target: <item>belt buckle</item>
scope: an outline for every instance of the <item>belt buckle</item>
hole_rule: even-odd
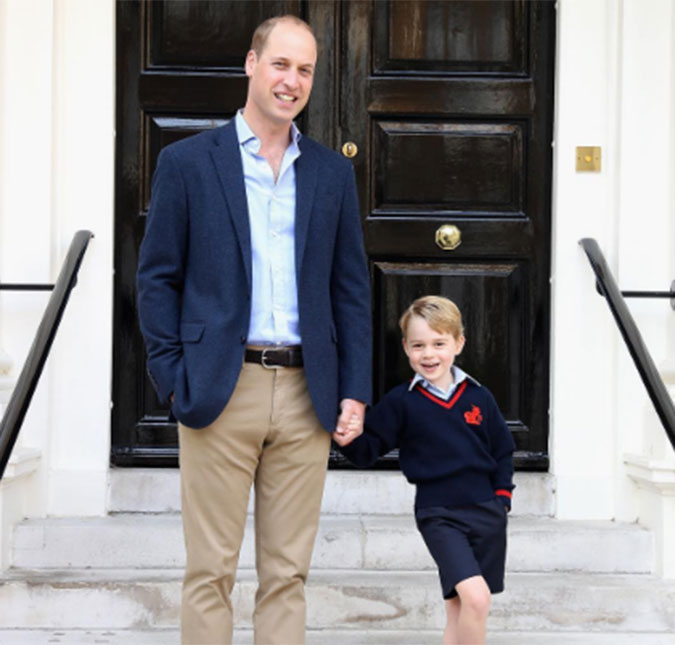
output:
[[[268,350],[272,350],[273,352],[273,348],[265,348],[262,350],[261,357],[261,365],[266,369],[271,369],[269,370],[278,369],[282,369],[283,367],[284,366],[278,365],[268,365],[266,361],[266,354]]]

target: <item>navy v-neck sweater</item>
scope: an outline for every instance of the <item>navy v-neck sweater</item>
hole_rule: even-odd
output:
[[[378,458],[398,446],[401,470],[408,480],[417,487],[415,508],[438,506],[451,507],[487,501],[497,496],[509,510],[512,488],[514,441],[492,395],[487,389],[471,379],[465,379],[447,402],[417,384],[411,391],[409,382],[393,388],[366,414],[364,433],[347,446],[339,448],[343,455],[358,467],[366,467],[373,464]]]

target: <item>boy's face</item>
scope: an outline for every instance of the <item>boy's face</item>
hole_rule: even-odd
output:
[[[246,107],[254,114],[256,120],[262,120],[272,124],[282,125],[289,124],[306,105],[311,92],[317,55],[316,45],[313,35],[305,28],[287,21],[281,21],[273,28],[259,57],[253,50],[249,51],[246,60],[246,73],[250,80]]]
[[[432,384],[445,390],[453,381],[450,369],[454,362],[456,356],[460,354],[463,348],[465,340],[463,336],[456,338],[451,334],[438,332],[431,328],[423,318],[413,315],[408,322],[405,338],[403,340],[403,348],[409,360],[411,368]]]

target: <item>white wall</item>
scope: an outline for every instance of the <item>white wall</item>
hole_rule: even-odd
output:
[[[559,5],[555,135],[553,305],[552,471],[556,474],[558,517],[635,519],[638,513],[636,493],[624,470],[624,454],[642,452],[650,437],[657,436],[663,445],[664,435],[603,299],[596,294],[591,269],[576,242],[581,237],[596,237],[622,289],[667,290],[673,277],[673,156],[673,44],[673,0],[562,0]],[[630,308],[658,366],[674,350],[667,340],[675,316],[665,300],[630,301]],[[602,173],[577,173],[573,167],[577,145],[602,145]]]
[[[675,239],[675,128],[671,118],[670,127],[670,176],[669,180],[670,190],[669,201],[670,217],[667,217],[668,225],[664,233],[672,244]],[[672,61],[675,54],[675,9],[671,14],[671,23],[670,27],[671,35],[670,95],[669,100],[671,108],[675,109],[675,65]],[[671,314],[668,319],[668,323],[666,327],[666,337],[668,338],[667,359],[672,371],[675,371],[675,315]],[[670,259],[668,274],[675,281],[675,254],[671,251],[668,255]]]
[[[27,416],[19,445],[39,447],[43,453],[39,472],[40,492],[28,510],[34,514],[104,514],[110,433],[110,376],[111,372],[114,139],[114,0],[0,0],[0,186],[0,280],[7,282],[54,282],[74,232],[85,227],[97,236],[91,242],[34,402]],[[0,301],[0,344],[12,357],[16,366],[21,366],[49,295],[5,293]]]
[[[612,33],[620,19],[619,11],[600,1],[564,0],[559,4],[556,70],[556,109],[554,121],[554,162],[552,308],[552,398],[551,449],[552,467],[557,483],[558,514],[562,517],[611,517],[613,513],[612,473],[614,452],[615,398],[610,375],[614,362],[612,327],[605,304],[595,293],[593,274],[577,241],[583,237],[596,237],[612,262],[616,235],[614,179],[617,153],[615,135],[616,67]],[[602,146],[602,173],[576,173],[575,168],[575,146]]]
[[[86,228],[94,233],[89,255],[82,266],[79,283],[54,351],[50,408],[52,437],[49,509],[54,514],[104,513],[110,441],[113,249],[114,151],[114,2],[106,0],[58,0],[54,63],[55,72],[54,115],[55,124],[53,181],[55,186],[53,217],[55,243],[64,250],[76,230]],[[81,491],[76,497],[71,494],[73,490]]]
[[[625,143],[621,169],[620,222],[622,233],[618,250],[619,261],[618,270],[620,284],[627,289],[667,289],[675,276],[671,266],[675,248],[672,224],[675,207],[672,189],[675,173],[672,120],[675,113],[673,74],[675,50],[675,33],[673,26],[675,3],[670,0],[653,0],[646,4],[634,0],[625,3],[622,97],[623,112],[621,136]],[[617,385],[621,420],[619,432],[626,437],[646,422],[647,430],[637,450],[632,444],[630,452],[640,452],[651,457],[662,457],[666,448],[665,435],[651,405],[630,405],[635,399],[632,392],[641,386],[634,370],[630,370],[626,352],[621,352],[620,377]],[[666,300],[639,300],[631,302],[631,309],[658,366],[667,360],[669,345],[667,331],[675,315]]]
[[[51,278],[51,181],[53,16],[51,10],[44,2],[0,1],[0,142],[0,279],[4,282],[49,282]],[[22,364],[48,296],[43,293],[22,293],[0,292],[0,341],[17,366]],[[21,441],[41,445],[45,438],[48,414],[47,405],[47,391],[43,384],[35,393],[35,404],[25,424],[25,430]]]

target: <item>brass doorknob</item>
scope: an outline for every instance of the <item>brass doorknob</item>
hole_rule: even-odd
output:
[[[455,250],[461,243],[461,231],[457,226],[449,224],[443,224],[436,230],[435,239],[436,244],[443,250]]]
[[[343,155],[348,158],[354,158],[358,153],[358,146],[354,143],[350,141],[344,143],[341,149]]]

